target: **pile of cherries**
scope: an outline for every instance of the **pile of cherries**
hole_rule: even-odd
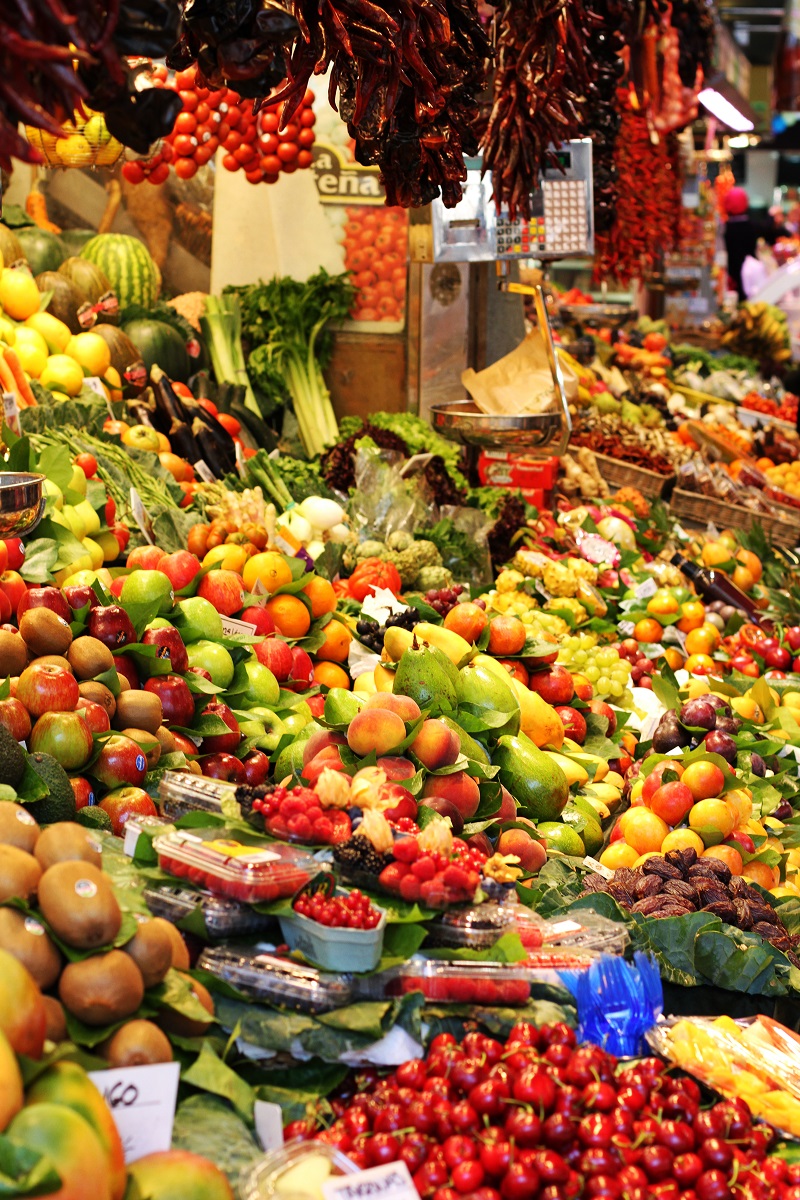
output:
[[[766,1125],[755,1125],[744,1101],[723,1101],[701,1110],[699,1088],[691,1078],[673,1078],[662,1061],[649,1057],[621,1070],[616,1059],[594,1044],[576,1045],[575,1030],[562,1023],[538,1027],[521,1022],[513,1027],[505,1043],[477,1032],[468,1033],[459,1045],[449,1032],[435,1036],[425,1059],[406,1062],[390,1076],[355,1079],[329,1101],[335,1118],[329,1128],[318,1131],[311,1120],[294,1121],[285,1128],[286,1137],[314,1138],[337,1147],[361,1169],[395,1161],[406,1162],[422,1200],[715,1200],[800,1200],[800,1170],[766,1153],[774,1135]]]
[[[626,638],[620,643],[618,650],[620,657],[630,662],[632,667],[630,676],[632,685],[652,690],[651,676],[656,670],[656,664],[642,652],[641,644],[635,638]]]
[[[301,892],[293,904],[293,909],[297,914],[313,920],[326,927],[345,928],[364,930],[371,930],[377,927],[381,919],[381,913],[371,902],[368,896],[355,889],[344,895],[332,894],[322,887],[315,890]]]
[[[311,167],[311,147],[314,142],[313,92],[307,91],[301,107],[284,130],[280,131],[278,109],[264,107],[257,116],[253,114],[253,103],[230,88],[211,89],[197,85],[195,66],[177,72],[171,80],[164,65],[154,65],[151,73],[154,86],[176,90],[184,103],[169,137],[161,141],[155,153],[150,158],[127,161],[122,168],[124,178],[135,185],[146,180],[153,184],[165,183],[171,166],[180,180],[192,179],[200,167],[208,163],[219,148],[223,148],[222,165],[228,171],[243,170],[249,183],[276,183],[280,175]]]

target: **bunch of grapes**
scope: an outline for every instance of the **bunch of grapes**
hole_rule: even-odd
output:
[[[380,625],[375,621],[363,618],[356,623],[356,630],[359,640],[370,649],[379,654],[383,651],[385,631],[391,626],[413,630],[422,619],[420,615],[415,608],[408,608],[399,613],[390,616],[384,624]]]
[[[449,611],[459,603],[461,594],[465,590],[464,585],[454,584],[451,588],[436,590],[431,590],[425,593],[424,599],[440,616],[445,617]],[[485,608],[485,601],[481,599],[474,601],[478,607]]]
[[[650,677],[656,670],[655,662],[647,657],[642,651],[641,644],[633,638],[629,638],[622,641],[619,647],[619,655],[631,664],[631,681],[634,685],[642,687],[648,690],[652,690],[652,683]]]
[[[564,638],[559,649],[558,663],[577,673],[582,674],[593,686],[596,697],[619,700],[623,697],[631,677],[631,663],[621,656],[615,646],[597,646],[598,639],[595,634],[585,632]]]

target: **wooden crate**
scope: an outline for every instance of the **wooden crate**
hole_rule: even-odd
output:
[[[596,452],[595,457],[601,475],[613,490],[623,487],[632,487],[637,489],[646,497],[651,499],[662,498],[673,485],[677,476],[673,474],[665,476],[646,468],[640,467]]]
[[[698,493],[688,492],[677,488],[673,491],[670,503],[670,510],[677,519],[705,528],[710,521],[720,530],[725,528],[751,530],[756,522],[760,523],[767,537],[778,545],[793,548],[800,545],[800,510],[795,510],[774,502],[769,513],[759,513],[747,508]]]

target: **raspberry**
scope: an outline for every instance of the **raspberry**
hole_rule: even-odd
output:
[[[414,902],[420,898],[421,890],[421,882],[414,874],[409,873],[401,880],[399,889],[401,897],[408,902]]]

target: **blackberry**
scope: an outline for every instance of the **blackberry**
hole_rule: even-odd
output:
[[[379,875],[382,871],[392,860],[392,856],[388,854],[381,854],[377,852],[367,838],[357,835],[347,842],[334,847],[333,856],[338,865],[347,873],[356,871],[375,876]]]

